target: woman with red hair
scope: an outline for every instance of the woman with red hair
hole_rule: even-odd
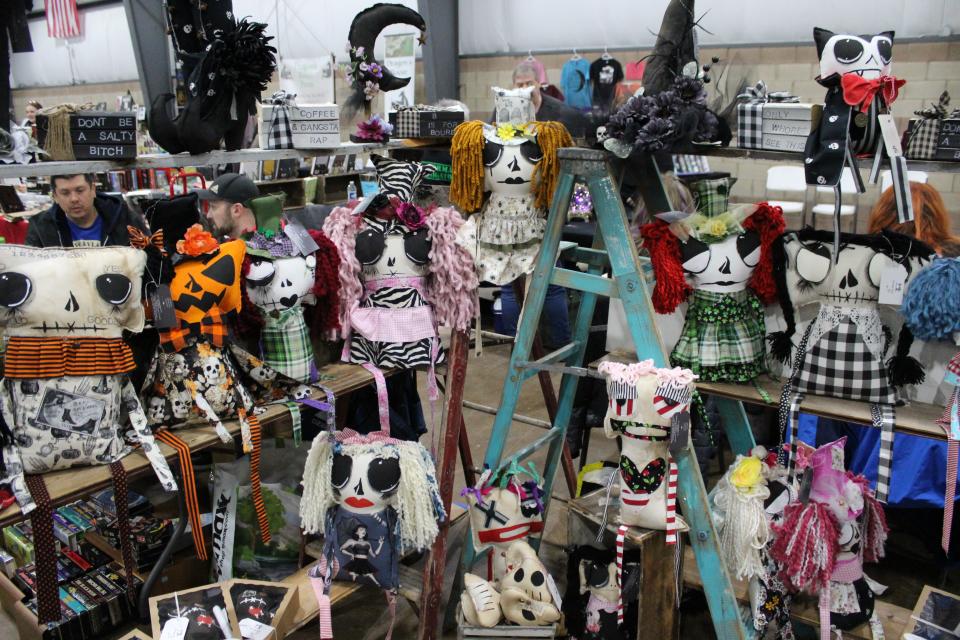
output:
[[[915,238],[929,245],[940,255],[946,257],[960,257],[960,238],[952,233],[950,218],[942,198],[936,188],[924,183],[912,182],[910,186],[915,217],[913,221],[899,223],[894,193],[892,187],[885,190],[871,212],[868,233],[878,233],[884,229],[889,229]]]

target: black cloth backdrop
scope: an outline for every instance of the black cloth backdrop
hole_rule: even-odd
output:
[[[33,0],[3,0],[0,4],[0,75],[3,79],[0,83],[0,113],[6,112],[11,115],[5,120],[17,120],[12,111],[12,92],[10,84],[10,74],[11,68],[10,57],[11,53],[33,52],[33,48],[26,16],[28,12],[32,10]],[[8,121],[2,121],[0,127],[8,127]]]

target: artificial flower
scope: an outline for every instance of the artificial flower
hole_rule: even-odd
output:
[[[425,223],[425,212],[420,208],[410,202],[403,202],[395,207],[397,218],[412,230],[416,230],[422,227]]]
[[[730,482],[737,488],[742,490],[752,488],[762,481],[762,462],[759,458],[752,456],[748,456],[742,458],[737,462],[730,475]]]
[[[380,89],[379,84],[371,81],[367,80],[363,89],[366,100],[371,100],[378,94]]]
[[[368,71],[369,67],[367,63],[365,62],[360,62],[358,66],[361,71]]]
[[[198,223],[187,229],[184,239],[178,241],[176,246],[177,252],[183,254],[194,257],[211,253],[219,247],[218,241]]]
[[[713,219],[706,224],[703,233],[716,237],[722,237],[726,235],[727,229],[726,225],[721,219]]]
[[[367,68],[368,73],[372,76],[378,78],[382,78],[383,73],[382,72],[382,67],[376,63],[370,63]]]
[[[503,140],[510,140],[514,138],[516,134],[516,129],[513,125],[509,124],[504,124],[497,127],[497,136]]]
[[[360,46],[355,49],[355,55],[359,57],[363,56],[365,52],[365,48],[362,46]]]

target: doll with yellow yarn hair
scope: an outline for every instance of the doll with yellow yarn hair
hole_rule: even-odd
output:
[[[464,213],[477,213],[469,218],[458,233],[458,242],[473,254],[480,280],[503,286],[531,272],[544,234],[546,213],[552,199],[559,169],[557,148],[573,146],[572,138],[562,123],[556,122],[499,123],[491,125],[478,121],[469,121],[457,126],[451,148],[453,169],[450,198]]]

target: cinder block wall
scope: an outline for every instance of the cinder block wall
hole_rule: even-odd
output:
[[[812,43],[801,45],[728,47],[701,50],[701,60],[705,62],[715,55],[727,65],[727,73],[730,79],[745,78],[749,85],[763,79],[770,91],[790,91],[803,101],[822,102],[824,89],[814,81],[819,70],[815,48]],[[893,109],[901,132],[914,111],[937,99],[945,88],[951,93],[953,106],[960,106],[960,38],[952,41],[895,44],[893,70],[896,76],[907,80]],[[461,98],[471,109],[471,117],[487,119],[491,111],[490,85],[510,86],[512,69],[527,56],[460,57]],[[766,171],[775,163],[767,161],[709,158],[710,168],[717,171],[726,171],[739,178],[732,190],[733,199],[743,201],[757,201],[763,199],[794,199],[783,193],[767,192],[765,188]],[[953,218],[955,231],[960,233],[960,173],[931,173],[928,182],[940,191]],[[535,55],[546,67],[549,80],[558,85],[562,66],[570,57],[570,53]],[[868,192],[856,198],[861,230],[865,228],[867,217],[880,192],[879,186],[867,185]],[[640,59],[651,51],[638,49],[611,52],[623,64]],[[587,60],[595,60],[603,51],[580,51]],[[812,189],[807,198],[812,203],[818,198]],[[822,194],[820,201],[832,200],[832,195]]]

